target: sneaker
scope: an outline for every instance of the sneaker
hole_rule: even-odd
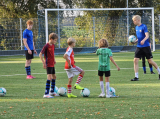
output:
[[[101,93],[98,97],[105,97],[105,93]]]
[[[78,84],[75,84],[74,87],[76,89],[80,89],[81,90],[85,88],[83,87],[82,87]]]
[[[151,74],[155,74],[152,70]]]
[[[78,96],[71,94],[73,93],[68,93],[68,98],[76,98]]]
[[[49,94],[45,95],[44,94],[43,98],[55,98]]]
[[[31,75],[32,78],[37,78],[35,77]]]
[[[106,98],[109,98],[113,95],[106,95]]]
[[[53,92],[49,92],[50,95],[53,96],[58,96],[60,95],[55,92],[51,93]]]
[[[116,98],[120,96],[112,95],[106,95],[106,98]]]
[[[139,78],[135,77],[136,78],[131,79],[131,81],[139,81]]]
[[[27,75],[26,79],[33,79],[31,75]]]

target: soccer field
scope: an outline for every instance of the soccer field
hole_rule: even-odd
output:
[[[78,98],[56,97],[52,99],[44,99],[43,97],[45,90],[46,76],[46,72],[43,68],[39,57],[35,57],[32,61],[31,68],[32,75],[37,78],[32,80],[26,79],[26,75],[24,66],[25,62],[25,56],[0,56],[0,87],[6,88],[7,92],[6,96],[0,98],[0,119],[29,119],[33,118],[40,119],[94,119],[106,118],[110,119],[129,118],[136,118],[140,119],[144,118],[151,119],[155,119],[160,117],[160,111],[159,107],[160,103],[160,80],[158,80],[158,73],[154,68],[153,71],[157,74],[151,74],[146,60],[147,74],[143,74],[141,59],[139,62],[140,69],[139,70],[139,81],[135,82],[131,82],[130,79],[134,77],[133,60],[134,56],[134,52],[126,52],[124,53],[113,53],[113,57],[114,59],[121,69],[119,72],[116,68],[111,62],[111,68],[110,87],[114,87],[116,91],[116,95],[119,95],[119,98],[98,98],[98,96],[101,92],[99,83],[98,70],[98,57],[94,54],[79,54],[75,55],[76,65],[83,69],[85,73],[84,77],[81,82],[80,85],[89,89],[91,93],[89,97],[85,97],[85,98],[80,95],[80,90],[74,89],[72,86],[72,93],[78,96]],[[68,79],[65,71],[64,70],[64,65],[65,61],[61,55],[55,55],[56,62],[57,62],[55,66],[57,79],[56,84],[57,87],[63,87],[67,88]],[[160,51],[153,52],[153,59],[160,67]],[[72,84],[76,83],[77,75],[74,79]]]

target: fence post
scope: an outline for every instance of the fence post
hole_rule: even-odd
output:
[[[22,39],[23,41],[22,34],[22,18],[20,18],[20,34],[21,46],[21,50],[23,50],[23,44]]]
[[[93,17],[93,31],[94,37],[93,35],[94,39],[94,48],[95,46],[95,17]]]

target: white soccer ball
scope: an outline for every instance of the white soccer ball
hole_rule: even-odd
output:
[[[62,87],[61,86],[58,90],[58,94],[61,96],[65,96],[67,93],[67,92],[66,88]]]
[[[133,35],[129,36],[129,40],[128,38],[129,42],[135,43],[134,42],[136,41],[136,37]]]
[[[55,86],[54,91],[56,94],[58,92],[58,88],[59,87]],[[51,92],[51,87],[50,90]]]
[[[82,89],[80,92],[81,96],[85,97],[89,97],[90,93],[90,90],[86,88]]]
[[[5,96],[6,94],[6,89],[2,87],[0,87],[0,96]]]
[[[115,95],[115,91],[116,92],[114,88],[112,87],[111,86],[109,91],[110,95]]]

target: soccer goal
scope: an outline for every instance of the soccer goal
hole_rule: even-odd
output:
[[[43,44],[47,42],[48,42],[48,34],[52,32],[53,32],[57,33],[59,37],[58,42],[56,47],[61,48],[65,47],[67,46],[66,41],[68,37],[73,37],[75,38],[77,43],[77,47],[96,47],[98,42],[101,38],[106,38],[109,42],[110,46],[124,46],[131,45],[133,44],[129,44],[128,39],[129,35],[135,35],[135,26],[132,21],[133,14],[134,15],[139,14],[142,18],[142,23],[146,24],[148,28],[153,47],[153,51],[155,51],[155,44],[154,23],[154,8],[152,7],[146,7],[144,8],[101,8],[81,9],[83,8],[75,9],[46,9],[38,11],[38,15],[40,23],[39,32],[39,43]]]

